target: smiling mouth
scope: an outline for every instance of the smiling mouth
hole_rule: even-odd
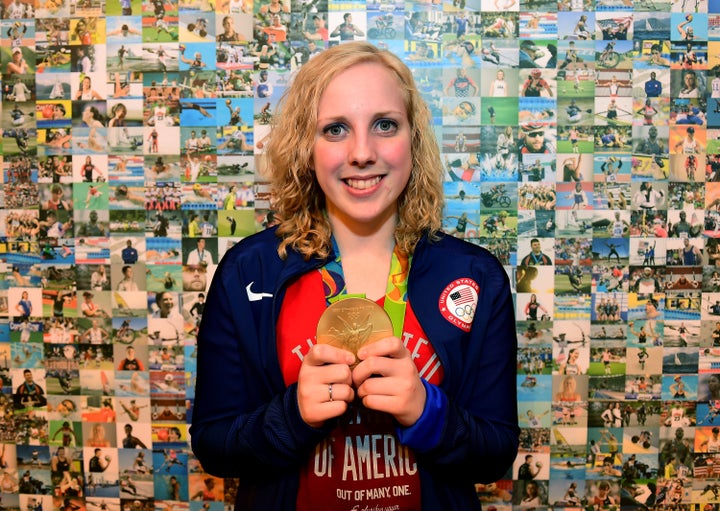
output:
[[[344,182],[351,188],[358,190],[363,190],[371,188],[375,186],[382,180],[382,176],[376,176],[376,177],[365,179],[345,179]]]

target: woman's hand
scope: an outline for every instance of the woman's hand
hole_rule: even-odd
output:
[[[349,404],[354,400],[355,392],[352,386],[352,377],[350,366],[355,363],[355,356],[350,352],[325,344],[315,344],[303,360],[299,373],[297,395],[301,418],[309,425],[313,427],[321,427],[326,420],[340,416],[347,410]]]
[[[413,425],[421,416],[425,406],[426,392],[410,353],[399,338],[389,337],[364,346],[358,352],[359,363],[352,372],[352,377],[358,396],[367,408],[391,414],[404,428]]]

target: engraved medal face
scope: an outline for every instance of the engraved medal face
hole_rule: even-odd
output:
[[[394,335],[391,319],[383,308],[375,302],[366,298],[350,297],[333,303],[322,314],[317,327],[317,342],[321,344],[329,344],[349,351],[357,355],[357,352],[362,346]]]

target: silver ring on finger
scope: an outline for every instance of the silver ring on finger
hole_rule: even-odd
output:
[[[332,402],[333,400],[333,385],[331,382],[328,387],[329,401]]]

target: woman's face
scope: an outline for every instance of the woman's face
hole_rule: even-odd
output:
[[[326,205],[331,221],[338,221],[346,225],[373,229],[397,215],[397,200],[407,184],[411,173],[411,127],[398,80],[386,67],[378,63],[361,63],[344,70],[332,79],[320,98],[312,162],[317,180],[326,197]],[[374,80],[367,80],[367,76],[373,76]]]
[[[576,385],[575,380],[572,378],[567,378],[563,380],[563,386],[565,391],[568,392],[574,392]]]
[[[690,73],[686,73],[684,76],[684,82],[687,88],[695,88],[696,84],[696,79],[695,75]]]
[[[83,78],[82,85],[83,89],[87,90],[91,88],[91,80],[90,78],[86,76],[87,77]]]
[[[62,109],[57,107],[57,105],[53,108],[52,115],[53,119],[62,119],[65,117],[65,113]]]

